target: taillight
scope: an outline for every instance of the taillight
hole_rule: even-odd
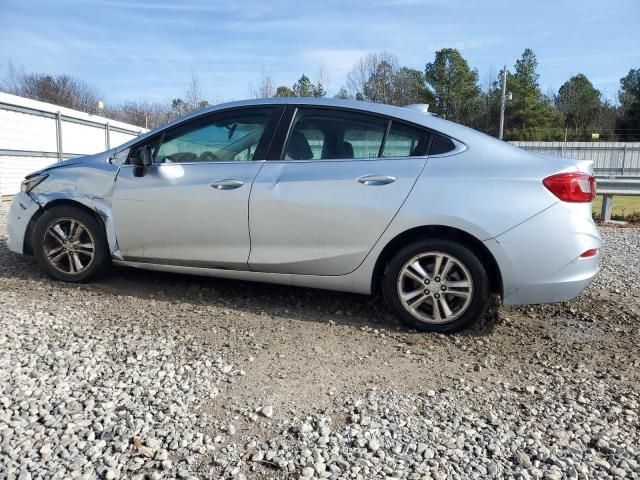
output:
[[[596,182],[594,176],[583,173],[559,173],[543,179],[544,186],[562,201],[571,202],[591,202],[594,198],[596,194]]]

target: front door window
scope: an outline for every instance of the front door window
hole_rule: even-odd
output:
[[[167,163],[183,163],[229,161],[249,161],[255,159],[259,144],[273,108],[256,108],[258,109],[242,110],[228,114],[222,113],[195,120],[166,133],[154,155],[154,163],[162,164]]]

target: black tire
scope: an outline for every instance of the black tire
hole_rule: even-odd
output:
[[[78,207],[65,205],[53,207],[44,212],[37,221],[32,234],[32,243],[35,257],[39,265],[48,275],[59,280],[76,283],[89,281],[105,274],[111,268],[111,261],[108,246],[103,227],[92,214]],[[61,242],[50,228],[58,225],[67,236],[65,242]],[[74,221],[79,235],[76,241],[70,241],[68,235],[68,229],[72,227]],[[84,268],[78,268],[76,264],[71,265],[74,253]],[[52,253],[55,249],[56,253],[51,261],[47,255],[47,251]],[[91,242],[92,246],[93,257],[88,252],[92,251],[88,246]],[[58,253],[57,248],[63,248]]]
[[[388,264],[383,279],[383,292],[388,305],[404,323],[419,330],[446,333],[462,330],[483,316],[489,304],[490,290],[487,272],[481,261],[468,247],[453,241],[441,239],[426,239],[409,244],[396,253]],[[429,285],[424,285],[406,274],[401,279],[400,275],[407,263],[417,258],[427,263],[426,273],[430,275]],[[427,270],[433,257],[433,269],[435,269],[435,258],[442,253],[452,259],[452,272],[448,274],[450,280],[438,278],[438,283],[434,282],[435,276],[432,271]],[[405,292],[406,297],[416,293],[419,298],[405,302],[420,302],[413,314],[409,312],[410,305],[404,306],[400,293],[407,285],[409,281],[409,290],[416,289],[412,292]],[[440,306],[444,303],[452,314],[451,321],[444,320],[440,323],[430,323],[413,315],[435,318],[435,314],[441,315],[446,311]],[[457,279],[451,279],[453,275],[469,284],[470,288],[446,287],[450,291],[444,293],[436,288],[442,289],[442,284],[451,284]],[[465,279],[465,275],[471,278],[471,282]],[[460,294],[468,292],[466,298]],[[409,275],[415,270],[410,268]],[[455,307],[450,309],[450,303]],[[455,261],[463,266],[458,266]]]

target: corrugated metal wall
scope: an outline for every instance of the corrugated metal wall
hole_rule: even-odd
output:
[[[597,176],[640,176],[640,142],[549,142],[527,141],[513,141],[511,143],[526,150],[547,155],[552,155],[578,159],[591,160],[595,161],[594,168]]]
[[[147,130],[136,126],[62,107],[0,92],[0,195],[11,195],[16,193],[24,176],[57,161],[75,156],[97,153],[117,146]]]

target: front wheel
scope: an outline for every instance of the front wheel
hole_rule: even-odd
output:
[[[489,303],[489,283],[486,271],[482,263],[470,249],[459,243],[447,240],[430,239],[413,243],[405,247],[394,256],[387,267],[383,281],[383,291],[388,304],[404,322],[419,330],[445,333],[463,329],[483,315]]]
[[[85,282],[102,274],[112,265],[105,236],[102,228],[94,216],[79,208],[65,205],[51,208],[42,214],[34,227],[32,242],[36,259],[43,270],[51,276],[57,279],[69,282]]]

